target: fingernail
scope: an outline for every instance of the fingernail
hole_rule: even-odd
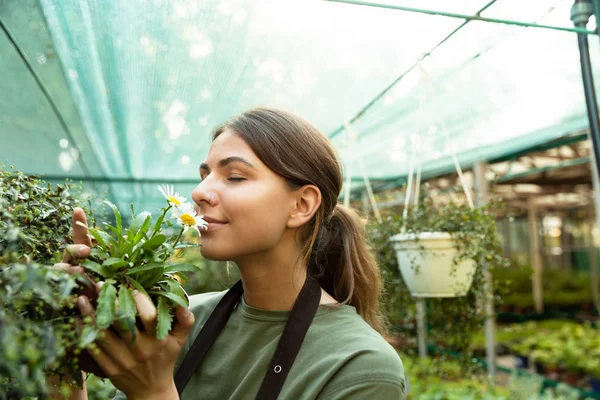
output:
[[[85,245],[77,245],[76,250],[76,256],[82,258],[80,257],[84,257],[84,253],[87,249],[88,247]]]

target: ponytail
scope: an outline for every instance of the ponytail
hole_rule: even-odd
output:
[[[314,227],[318,230],[311,241],[313,245],[309,255],[308,269],[309,273],[318,280],[321,287],[341,303],[353,306],[366,322],[385,337],[387,333],[385,321],[379,302],[382,284],[378,266],[370,245],[367,240],[365,225],[358,215],[353,209],[345,207],[338,203],[335,207],[329,219],[324,217],[322,223],[317,222]]]

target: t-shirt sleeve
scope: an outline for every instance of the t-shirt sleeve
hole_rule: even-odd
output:
[[[355,382],[353,384],[325,394],[318,397],[318,400],[368,400],[375,399],[404,400],[406,395],[403,381],[401,382],[383,379],[370,379],[359,383]]]
[[[360,352],[346,362],[325,386],[318,396],[318,400],[369,400],[373,399],[402,400],[406,399],[406,387],[403,364],[400,358],[394,349],[386,343],[385,346]]]

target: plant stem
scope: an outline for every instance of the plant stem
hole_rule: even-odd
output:
[[[180,239],[183,233],[184,229],[184,227],[182,227],[179,233],[179,234],[175,240],[173,244],[173,247],[174,249]]]

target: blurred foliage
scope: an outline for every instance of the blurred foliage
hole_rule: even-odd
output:
[[[509,347],[514,354],[530,358],[535,362],[546,368],[558,368],[562,371],[574,374],[587,375],[600,379],[600,330],[593,327],[589,324],[572,324],[564,324],[560,329],[541,329],[536,332],[531,332],[526,336],[509,343]]]
[[[546,310],[563,311],[569,311],[585,309],[592,309],[593,298],[588,274],[570,270],[554,269],[544,269],[542,282],[544,306]],[[535,306],[532,291],[532,277],[533,271],[530,266],[526,265],[521,267],[500,268],[493,271],[496,286],[503,286],[506,292],[503,296],[502,309],[523,312],[534,312]]]
[[[505,347],[524,338],[541,334],[550,334],[559,330],[567,326],[577,326],[580,324],[570,320],[554,319],[549,320],[535,321],[529,321],[521,323],[515,323],[498,326],[496,332],[496,340],[497,344]],[[484,329],[482,326],[480,331],[475,334],[473,338],[473,350],[485,350],[485,336]]]
[[[580,392],[566,385],[560,384],[554,389],[549,388],[543,389],[543,378],[535,376],[524,376],[514,372],[509,378],[507,384],[503,385],[496,384],[488,378],[480,365],[475,365],[468,375],[461,371],[463,367],[462,362],[444,356],[420,358],[401,353],[408,384],[409,391],[407,399],[414,400],[533,400],[577,400],[581,399]]]

